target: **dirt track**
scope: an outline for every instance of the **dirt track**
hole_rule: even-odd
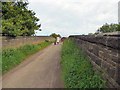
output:
[[[55,45],[57,46],[51,45],[50,46],[43,50],[33,55],[28,58],[22,63],[18,66],[3,76],[3,84],[2,82],[3,88],[62,88],[64,87],[63,83],[61,79],[61,74],[60,63],[60,59],[61,45]]]

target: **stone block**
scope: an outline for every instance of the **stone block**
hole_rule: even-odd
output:
[[[120,66],[118,66],[117,69],[117,80],[116,80],[119,85],[120,85]]]
[[[99,56],[102,60],[104,57],[104,52],[103,51],[99,51],[98,54],[98,58]]]
[[[115,80],[115,76],[116,68],[114,67],[109,67],[107,71],[109,76]]]

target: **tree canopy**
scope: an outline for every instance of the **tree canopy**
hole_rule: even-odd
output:
[[[120,31],[120,24],[110,24],[110,25],[106,23],[107,24],[105,24],[97,30],[97,32],[108,33],[106,32],[111,32]]]
[[[49,36],[52,36],[54,38],[61,37],[61,35],[59,34],[53,33]]]
[[[39,25],[36,23],[40,20],[35,16],[35,12],[31,11],[33,10],[28,10],[27,6],[28,4],[28,2],[22,2],[17,0],[14,2],[2,2],[2,35],[13,36],[13,37],[20,36],[30,36],[34,34],[35,33],[34,30],[38,30],[40,28],[41,24]]]

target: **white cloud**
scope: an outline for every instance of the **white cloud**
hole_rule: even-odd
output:
[[[42,26],[43,31],[37,33],[40,35],[44,34],[48,35],[54,32],[62,34],[64,37],[64,35],[68,36],[72,34],[86,34],[90,32],[95,32],[99,27],[105,23],[117,23],[118,16],[118,8],[117,4],[119,0],[29,0],[29,8],[35,11],[36,12],[36,16],[40,18],[41,21],[39,22],[43,25]]]

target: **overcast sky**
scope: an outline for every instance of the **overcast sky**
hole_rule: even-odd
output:
[[[76,35],[84,34],[93,33],[101,26],[106,23],[118,23],[118,1],[120,0],[28,0],[29,2],[29,9],[33,10],[36,14],[36,15],[40,20],[39,24],[40,22],[42,25],[42,27],[40,28],[43,30],[36,33],[38,35],[49,35],[52,33],[58,33],[62,35],[63,36]]]

